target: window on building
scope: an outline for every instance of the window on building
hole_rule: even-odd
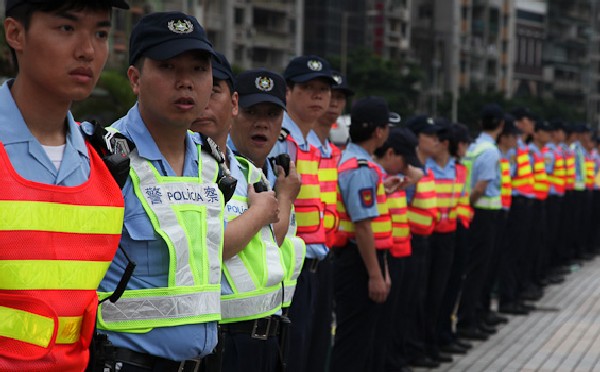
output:
[[[236,25],[243,25],[244,23],[244,9],[240,8],[235,8],[234,15],[234,20]]]

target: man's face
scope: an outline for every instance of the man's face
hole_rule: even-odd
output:
[[[128,72],[130,83],[134,92],[138,97],[140,112],[143,119],[147,126],[164,126],[189,129],[194,120],[200,116],[209,103],[212,90],[212,74],[210,58],[206,53],[198,51],[188,51],[168,60],[160,61],[145,58],[141,71],[134,66],[130,66]]]
[[[230,136],[237,150],[243,155],[247,157],[260,167],[264,162],[278,138],[282,126],[283,116],[283,109],[275,104],[269,103],[261,103],[245,108],[240,108],[238,115],[234,119]]]
[[[565,132],[562,130],[556,130],[552,132],[552,141],[556,143],[561,143],[565,141]]]
[[[213,84],[212,93],[210,97],[209,103],[202,113],[192,124],[191,130],[201,133],[213,139],[218,144],[225,143],[234,117],[238,113],[237,92],[231,93],[227,82],[223,80],[214,80]]]
[[[11,18],[6,19],[4,23],[7,42],[15,51],[19,67],[19,77],[36,87],[40,91],[45,91],[58,99],[69,101],[81,100],[87,98],[93,90],[108,57],[108,38],[110,27],[110,11],[83,10],[79,11],[67,11],[56,13],[36,12],[32,14],[28,30],[19,22]]]
[[[437,134],[420,133],[418,135],[418,148],[425,156],[430,157],[435,155],[439,151],[440,143],[439,139]]]
[[[534,133],[534,138],[542,144],[544,145],[550,141],[551,137],[550,132],[545,130],[539,130],[535,132]]]
[[[287,107],[288,112],[297,117],[304,122],[312,123],[316,123],[320,116],[323,115],[330,105],[331,91],[331,86],[329,81],[320,78],[301,83],[295,83],[294,87],[290,89],[288,88],[286,93]]]
[[[323,115],[322,114],[318,121],[318,125],[330,128],[332,124],[336,122],[337,119],[345,109],[347,103],[347,99],[346,95],[343,91],[337,90],[332,90],[331,95],[330,103],[328,108]]]
[[[519,128],[525,134],[529,135],[533,135],[534,134],[535,122],[528,117],[526,116],[520,120],[516,121],[516,123]]]

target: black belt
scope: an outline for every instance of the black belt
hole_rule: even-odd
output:
[[[159,357],[144,353],[142,353],[119,347],[115,347],[115,359],[117,362],[121,362],[150,370],[170,372],[191,371],[196,371],[202,360],[187,360],[179,362]]]
[[[320,260],[317,259],[305,258],[303,265],[303,269],[304,268],[308,269],[311,273],[315,273],[317,270]]]
[[[225,333],[236,334],[247,334],[251,336],[251,338],[262,340],[266,340],[270,337],[277,336],[279,332],[279,328],[280,316],[270,316],[262,318],[220,325],[221,331]]]

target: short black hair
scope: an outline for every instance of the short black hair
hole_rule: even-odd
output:
[[[213,77],[213,86],[217,86],[220,81],[225,81],[226,84],[229,90],[231,96],[235,92],[232,81],[228,79],[223,80],[219,79],[217,79]]]
[[[493,116],[485,116],[481,118],[481,125],[483,130],[486,131],[491,131],[496,129],[502,124],[504,120]]]
[[[26,31],[29,29],[33,12],[56,13],[67,11],[79,11],[87,9],[100,11],[105,10],[111,11],[112,7],[111,3],[104,0],[65,0],[63,1],[50,1],[38,4],[24,3],[18,5],[6,12],[6,18],[12,18],[21,23]],[[14,67],[18,72],[18,63],[14,49],[8,45],[10,50]]]

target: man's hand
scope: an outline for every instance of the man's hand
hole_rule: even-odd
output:
[[[393,176],[386,177],[383,182],[384,187],[386,194],[390,194],[396,192],[400,187],[403,181],[403,178],[397,175],[393,175]]]
[[[301,184],[301,179],[297,172],[294,161],[290,161],[289,172],[288,176],[286,178],[284,170],[281,166],[277,165],[277,180],[275,186],[275,190],[278,199],[288,199],[292,204],[295,200],[300,190]]]
[[[389,288],[381,274],[376,276],[374,277],[369,277],[368,290],[369,288],[369,298],[373,301],[377,303],[384,303],[389,293]]]
[[[259,193],[256,193],[252,184],[248,185],[248,206],[253,209],[257,209],[257,216],[263,220],[261,224],[263,226],[279,222],[279,203],[273,191],[267,191]]]

